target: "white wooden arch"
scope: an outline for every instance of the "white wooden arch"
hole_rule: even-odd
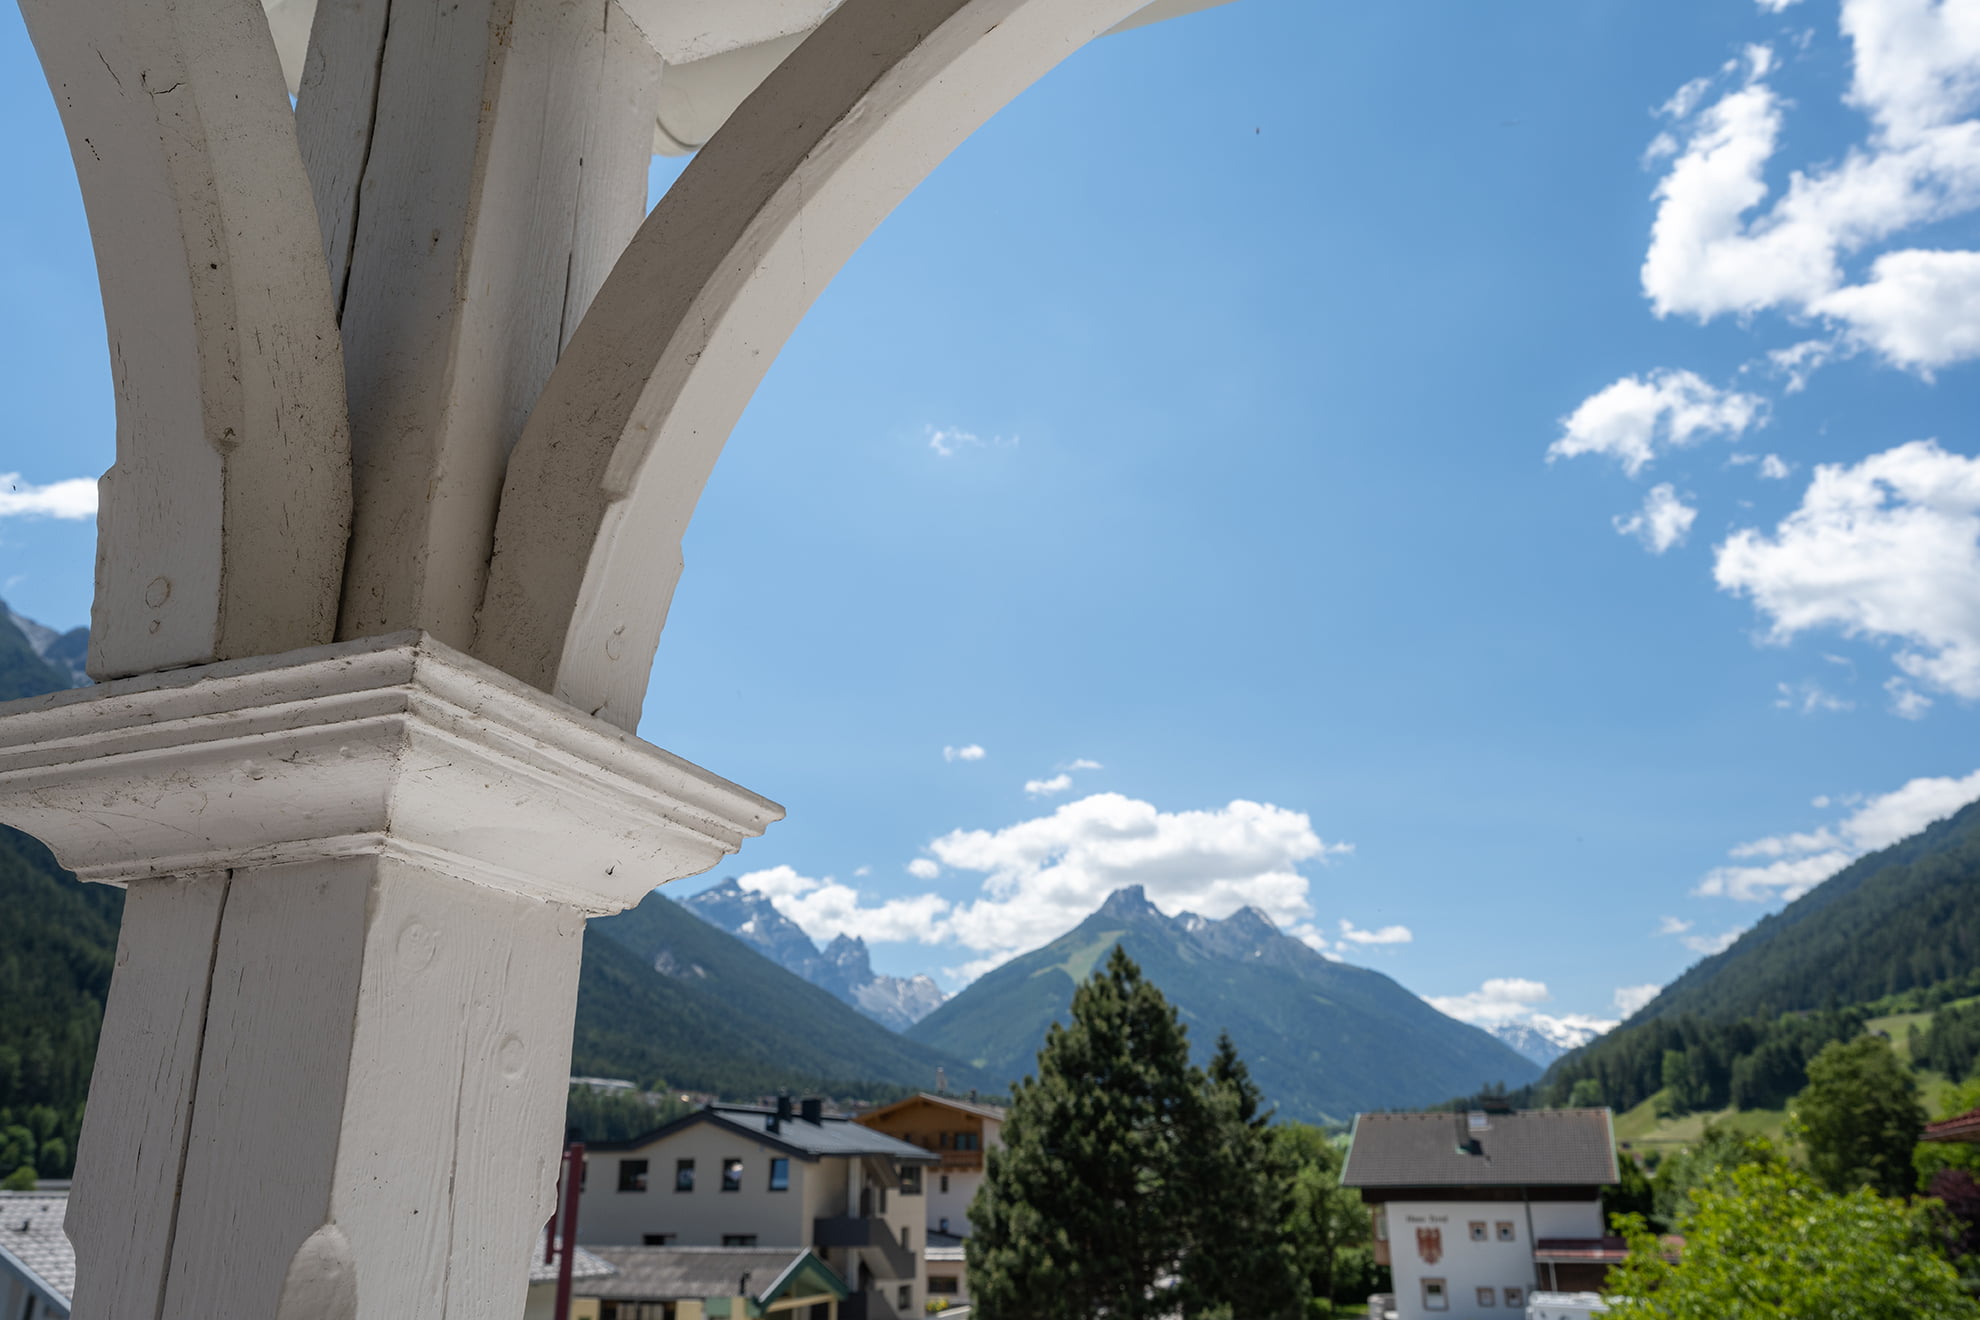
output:
[[[1069,54],[1132,14],[1143,0],[848,0],[745,102],[657,206],[603,285],[540,397],[508,467],[475,649],[480,658],[628,730],[636,726],[657,643],[682,565],[680,543],[713,464],[753,391],[813,300],[880,221],[970,133]]]

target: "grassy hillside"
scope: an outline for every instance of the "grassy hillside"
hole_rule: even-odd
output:
[[[1068,935],[987,974],[909,1030],[908,1038],[960,1055],[1007,1083],[1031,1072],[1050,1025],[1067,1017],[1074,988],[1118,942],[1176,1006],[1200,1058],[1227,1029],[1257,1080],[1283,1117],[1324,1123],[1345,1121],[1361,1110],[1426,1104],[1494,1082],[1521,1083],[1536,1076],[1537,1067],[1488,1034],[1444,1016],[1381,973],[1329,961],[1251,912],[1219,922],[1167,917],[1147,903],[1138,890],[1124,890]]]
[[[953,1086],[968,1088],[987,1083],[980,1072],[932,1047],[906,1040],[657,893],[627,913],[593,922],[587,933],[573,1060],[576,1073],[665,1082],[667,1088],[747,1096],[784,1089],[815,1090],[838,1096],[874,1095],[879,1088],[931,1089],[941,1067]]]

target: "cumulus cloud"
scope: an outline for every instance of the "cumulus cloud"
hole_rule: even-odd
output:
[[[1562,433],[1548,449],[1549,460],[1592,454],[1613,457],[1632,478],[1651,464],[1661,451],[1693,445],[1714,437],[1734,438],[1765,421],[1765,403],[1759,396],[1717,388],[1692,371],[1659,369],[1643,377],[1625,376],[1586,399],[1562,423]]]
[[[24,481],[20,473],[0,473],[0,517],[50,517],[67,520],[79,520],[93,517],[97,511],[98,489],[96,481],[86,478],[75,478],[39,485]]]
[[[1065,767],[1069,771],[1074,772],[1100,770],[1104,768],[1102,764],[1096,761],[1084,758],[1077,758]]]
[[[1793,5],[1799,2],[1799,0],[1757,0],[1758,7],[1764,12],[1770,14],[1780,14]]]
[[[1471,1024],[1489,1027],[1523,1019],[1530,1015],[1536,1006],[1549,1001],[1552,997],[1545,983],[1524,978],[1508,977],[1486,979],[1478,990],[1462,995],[1428,997],[1428,1002],[1446,1015]]]
[[[950,903],[938,896],[925,894],[868,903],[856,889],[829,878],[806,877],[787,864],[737,877],[740,888],[765,895],[779,911],[815,939],[828,941],[843,933],[876,942],[925,940],[939,932]]]
[[[1402,944],[1413,941],[1413,934],[1407,926],[1394,924],[1374,930],[1359,929],[1346,919],[1342,919],[1339,923],[1343,942],[1366,946]]]
[[[1790,476],[1794,467],[1775,454],[1769,453],[1762,458],[1759,469],[1760,478],[1768,480],[1784,480]]]
[[[1685,314],[1702,320],[1774,309],[1829,321],[1849,344],[1919,373],[1980,355],[1980,314],[1972,310],[1980,282],[1980,253],[1915,249],[1884,252],[1852,281],[1849,261],[1911,228],[1965,213],[1980,204],[1980,126],[1970,116],[1980,95],[1980,28],[1969,0],[1843,0],[1840,27],[1853,46],[1852,82],[1846,99],[1871,121],[1866,139],[1834,161],[1792,173],[1777,194],[1766,181],[1783,136],[1787,105],[1766,81],[1774,66],[1770,50],[1757,46],[1713,82],[1687,84],[1664,109],[1674,123],[1658,135],[1670,164],[1656,191],[1658,209],[1641,274],[1644,290],[1658,316]],[[1800,388],[1806,373],[1794,373],[1789,389]],[[1813,351],[1809,370],[1827,356]],[[1714,101],[1711,88],[1732,84]]]
[[[959,746],[944,746],[943,757],[946,762],[971,762],[983,760],[987,754],[982,746],[974,744]]]
[[[1652,554],[1662,554],[1684,541],[1697,517],[1697,509],[1684,504],[1672,485],[1665,482],[1650,489],[1640,510],[1627,518],[1617,516],[1612,522],[1619,534],[1637,537]]]
[[[1980,798],[1980,770],[1963,777],[1919,777],[1891,792],[1864,800],[1843,820],[1811,830],[1765,837],[1735,846],[1729,853],[1736,860],[1761,864],[1717,867],[1705,876],[1695,891],[1699,895],[1727,897],[1745,901],[1793,900],[1835,874],[1857,858],[1903,839]],[[1697,948],[1701,952],[1717,952],[1712,948]]]
[[[1631,1016],[1649,1003],[1660,993],[1661,987],[1655,984],[1643,984],[1634,986],[1618,987],[1614,993],[1613,1000],[1616,1010],[1625,1018]]]
[[[1322,841],[1305,813],[1243,800],[1210,810],[1163,812],[1149,803],[1106,792],[1064,804],[1051,813],[996,830],[956,830],[933,841],[928,850],[950,871],[982,875],[982,897],[955,907],[944,930],[950,939],[987,957],[963,969],[964,974],[1051,941],[1093,911],[1111,892],[1129,885],[1143,885],[1150,901],[1169,914],[1187,910],[1218,919],[1252,905],[1286,928],[1312,916],[1308,880],[1297,868],[1351,851],[1348,845]]]
[[[1768,622],[1772,639],[1783,642],[1808,631],[1832,627],[1846,635],[1899,643],[1894,661],[1910,682],[1968,698],[1980,697],[1980,461],[1947,452],[1931,441],[1916,441],[1871,456],[1856,465],[1819,465],[1800,506],[1769,533],[1754,529],[1738,530],[1717,549],[1714,574],[1720,589],[1750,598]]]
[[[925,881],[937,878],[941,872],[940,864],[932,859],[923,857],[911,860],[906,866],[907,872],[917,878]]]
[[[1656,932],[1657,936],[1668,936],[1682,934],[1692,929],[1694,922],[1671,916],[1665,916],[1661,920]]]
[[[1706,956],[1718,954],[1731,946],[1748,928],[1741,926],[1716,935],[1695,934],[1684,937],[1681,942],[1685,947],[1693,952]]]
[[[1032,796],[1051,796],[1068,791],[1072,786],[1073,781],[1069,774],[1061,773],[1047,779],[1037,779],[1026,781],[1023,791]]]

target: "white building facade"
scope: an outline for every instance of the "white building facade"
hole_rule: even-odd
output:
[[[1342,1182],[1358,1189],[1370,1210],[1378,1262],[1391,1266],[1396,1320],[1499,1320],[1525,1316],[1532,1294],[1599,1278],[1603,1260],[1616,1245],[1606,1238],[1599,1192],[1618,1177],[1608,1110],[1544,1110],[1499,1113],[1359,1115]]]
[[[920,1315],[928,1296],[924,1268],[927,1171],[935,1158],[913,1146],[843,1118],[825,1115],[816,1101],[798,1107],[710,1106],[638,1138],[588,1147],[577,1221],[578,1240],[589,1247],[812,1248],[854,1291],[839,1313],[848,1320]]]

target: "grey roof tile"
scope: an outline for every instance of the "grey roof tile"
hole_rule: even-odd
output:
[[[1473,1127],[1474,1117],[1464,1113],[1358,1114],[1349,1153],[1341,1178],[1342,1185],[1356,1187],[1454,1187],[1604,1185],[1618,1181],[1610,1114],[1606,1109],[1526,1110],[1485,1115],[1483,1127]]]
[[[73,1295],[75,1276],[75,1253],[62,1226],[67,1204],[67,1192],[0,1192],[0,1248],[35,1274],[46,1285],[67,1298]]]

